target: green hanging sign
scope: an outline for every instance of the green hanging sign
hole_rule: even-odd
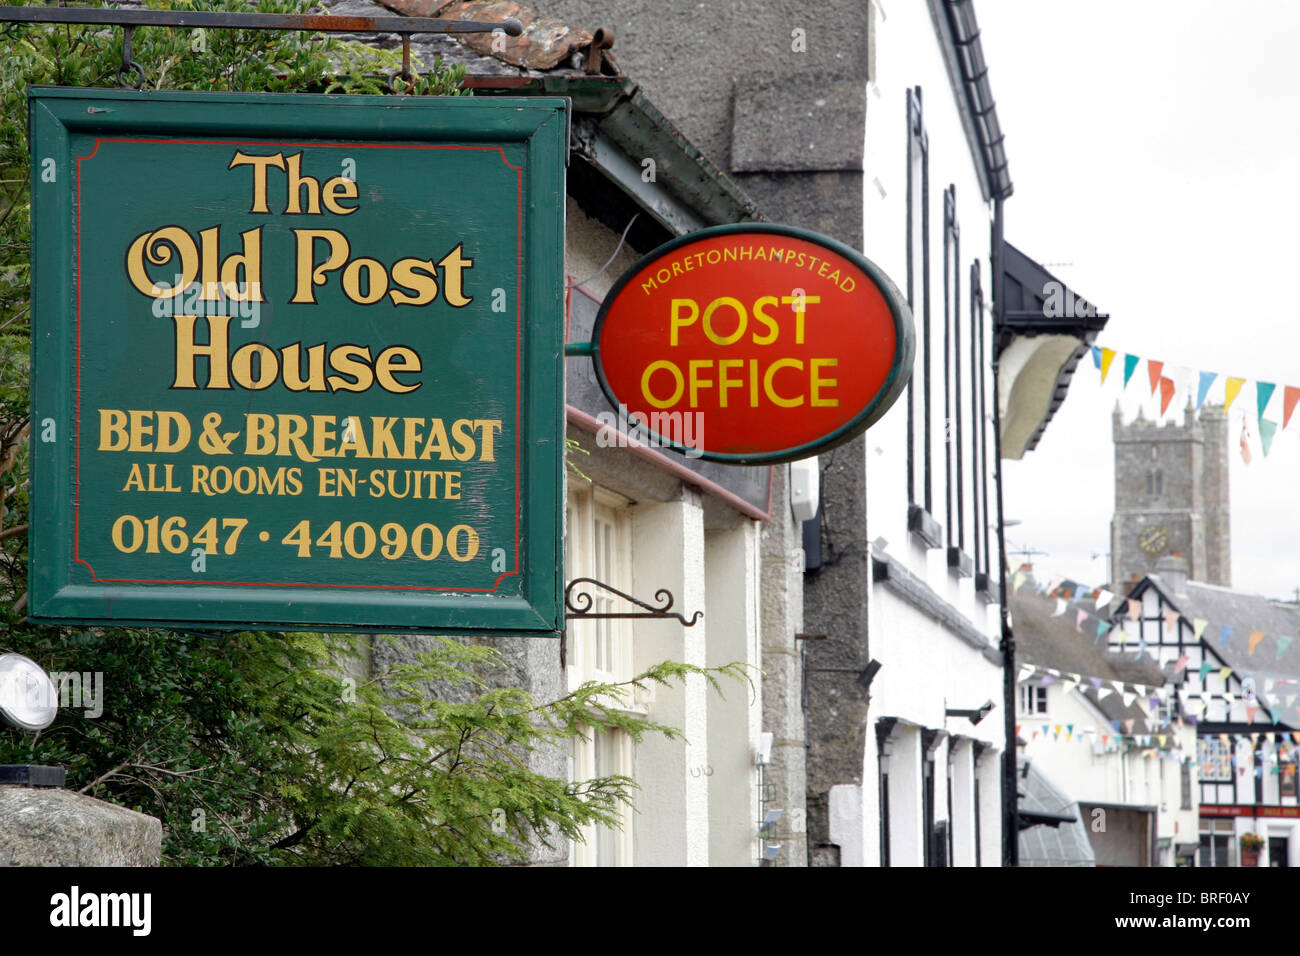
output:
[[[31,617],[36,621],[234,628],[547,633],[562,629],[560,492],[563,462],[562,293],[567,106],[565,100],[152,93],[36,88],[30,94],[33,225]]]

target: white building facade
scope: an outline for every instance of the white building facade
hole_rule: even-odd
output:
[[[918,339],[910,389],[849,453],[864,455],[867,564],[866,641],[874,672],[861,674],[869,701],[859,754],[860,781],[830,787],[829,841],[839,847],[843,866],[1000,865],[1003,859],[1002,758],[1006,750],[998,597],[993,460],[990,287],[993,196],[983,143],[972,128],[953,28],[942,3],[872,4],[873,68],[866,102],[864,253],[897,281],[912,310]],[[835,560],[837,528],[829,515],[823,519],[823,562]],[[823,583],[810,574],[809,591]]]

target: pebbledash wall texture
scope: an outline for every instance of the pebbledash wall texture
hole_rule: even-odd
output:
[[[1189,405],[1182,424],[1158,424],[1140,415],[1126,425],[1118,408],[1112,418],[1115,453],[1115,512],[1111,528],[1112,586],[1127,587],[1156,569],[1156,562],[1166,555],[1176,554],[1188,561],[1190,580],[1231,586],[1228,443],[1227,417],[1222,406],[1205,405],[1197,415]]]

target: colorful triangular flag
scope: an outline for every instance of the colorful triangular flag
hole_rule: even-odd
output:
[[[1290,418],[1295,409],[1297,402],[1300,402],[1300,388],[1289,386],[1284,386],[1283,413],[1283,428],[1287,427]]]
[[[1148,360],[1148,367],[1149,379],[1151,387],[1151,394],[1155,394],[1160,385],[1164,363],[1156,360]]]
[[[1265,457],[1268,456],[1275,433],[1277,429],[1277,424],[1262,417],[1259,421],[1260,440]]]
[[[1161,397],[1161,415],[1166,414],[1169,406],[1175,394],[1176,389],[1174,382],[1169,377],[1161,377],[1159,381],[1159,386]]]
[[[1275,389],[1275,384],[1258,381],[1256,382],[1257,404],[1257,417],[1262,418],[1269,401]]]
[[[1199,641],[1201,636],[1208,624],[1208,620],[1199,618],[1194,620],[1193,640]]]
[[[1101,374],[1101,381],[1104,383],[1111,364],[1116,354],[1115,350],[1107,348],[1101,348],[1101,362],[1100,366]]]
[[[1277,645],[1275,659],[1279,661],[1292,642],[1294,637],[1288,636],[1277,636],[1276,641]]]
[[[1198,395],[1196,405],[1198,411],[1204,402],[1210,387],[1217,377],[1217,373],[1212,372],[1200,371],[1199,376]]]
[[[1227,377],[1225,384],[1225,415],[1239,393],[1246,380],[1238,377]]]
[[[1221,626],[1220,631],[1220,636],[1219,647],[1222,648],[1224,647],[1235,630],[1235,626]]]
[[[1253,654],[1255,651],[1258,645],[1265,637],[1264,633],[1256,631],[1250,631],[1248,654]]]
[[[1124,385],[1126,388],[1140,360],[1140,357],[1132,354],[1125,354],[1125,364]]]

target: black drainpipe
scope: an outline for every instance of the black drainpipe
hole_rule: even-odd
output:
[[[995,447],[995,482],[998,526],[1001,639],[1000,647],[1003,657],[1003,713],[1006,744],[1003,755],[1002,779],[1003,841],[1002,863],[1006,867],[1018,867],[1018,836],[1017,755],[1015,725],[1016,687],[1015,643],[1007,606],[1006,551],[1004,525],[999,376],[1000,352],[998,345],[998,334],[1004,303],[1002,255],[1003,241],[1003,198],[994,198],[992,247],[994,339],[993,355]]]

